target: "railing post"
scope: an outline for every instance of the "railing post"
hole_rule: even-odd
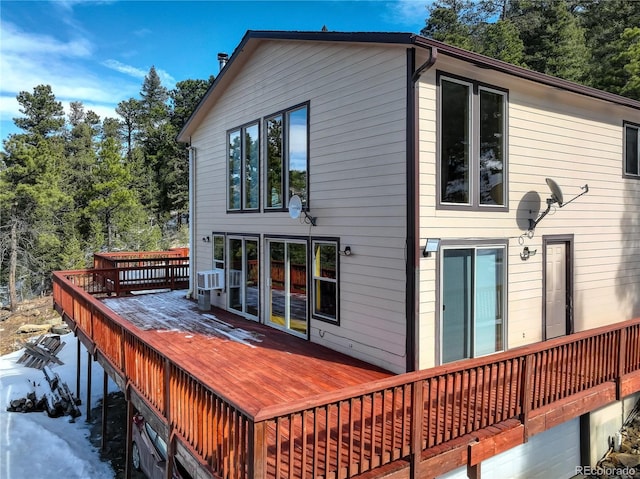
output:
[[[267,471],[266,469],[267,455],[266,432],[266,423],[263,421],[256,423],[252,418],[248,418],[249,429],[248,460],[247,468],[248,470],[248,478],[253,479],[265,479]]]
[[[423,420],[424,401],[423,398],[423,380],[413,381],[412,402],[411,439],[411,453],[410,464],[411,472],[410,477],[416,478],[420,477],[420,470],[422,447],[424,435],[422,424]]]
[[[126,330],[122,326],[121,331],[120,351],[121,357],[121,364],[119,365],[123,374],[128,378],[127,369],[126,348],[126,344],[128,337]]]
[[[621,400],[623,396],[622,385],[622,379],[625,373],[626,365],[627,334],[627,329],[628,328],[624,327],[619,330],[620,338],[618,352],[618,364],[616,382],[616,399]]]
[[[529,415],[531,408],[531,375],[534,365],[534,354],[528,354],[525,358],[521,381],[522,386],[521,403],[521,421],[524,427],[524,443],[528,442],[529,435],[528,431]]]
[[[164,414],[170,427],[172,426],[172,420],[170,412],[170,379],[171,365],[169,359],[165,357],[164,364],[165,368],[164,377],[165,384],[164,385],[164,401],[163,401],[165,412],[164,410]]]

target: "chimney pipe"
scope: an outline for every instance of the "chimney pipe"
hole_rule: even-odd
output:
[[[224,68],[228,61],[228,54],[226,53],[220,52],[222,53],[218,53],[219,69],[220,71]]]

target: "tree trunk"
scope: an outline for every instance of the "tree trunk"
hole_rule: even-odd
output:
[[[17,299],[16,284],[17,259],[18,255],[17,252],[18,245],[17,238],[17,222],[14,218],[11,223],[10,242],[9,276],[8,280],[9,296],[9,306],[11,311],[15,311],[18,303]]]

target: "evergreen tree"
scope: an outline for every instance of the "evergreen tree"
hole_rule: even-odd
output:
[[[101,141],[98,160],[93,177],[94,181],[89,196],[89,200],[85,212],[86,218],[92,229],[92,236],[105,239],[105,244],[101,245],[101,249],[111,250],[125,246],[118,241],[118,236],[127,230],[139,216],[143,210],[136,193],[131,187],[132,179],[130,171],[120,155],[120,145],[114,138],[108,137]]]
[[[480,42],[481,47],[479,52],[490,57],[494,58],[516,65],[525,67],[527,66],[524,60],[524,44],[519,35],[519,32],[514,23],[507,19],[501,19],[494,23],[490,23],[486,25]]]
[[[620,41],[621,47],[620,52],[614,59],[614,64],[619,64],[623,65],[623,77],[625,82],[619,90],[620,94],[640,101],[640,27],[627,28],[623,33]]]
[[[14,118],[14,124],[33,137],[38,136],[45,137],[58,134],[63,130],[65,122],[64,115],[64,110],[61,103],[56,100],[49,85],[39,85],[34,88],[33,93],[23,91],[18,94],[17,100],[21,107],[19,111],[25,116]]]
[[[177,83],[175,88],[170,93],[172,108],[170,116],[171,138],[167,150],[167,158],[163,161],[160,179],[166,192],[166,203],[164,208],[171,216],[175,215],[177,226],[181,224],[183,215],[188,212],[188,197],[189,173],[188,154],[184,145],[178,143],[175,139],[213,82],[215,78],[211,76],[208,81],[202,80],[188,80]]]
[[[9,285],[10,307],[16,308],[19,287],[28,294],[32,291],[46,291],[50,286],[49,272],[56,267],[63,242],[62,230],[64,213],[72,208],[72,199],[64,192],[62,178],[64,167],[64,148],[62,106],[55,99],[49,86],[39,85],[31,93],[24,91],[17,96],[24,117],[15,119],[15,123],[23,129],[23,133],[10,135],[4,143],[3,168],[0,172],[0,241],[4,255],[2,265],[8,267],[3,273]]]
[[[476,20],[472,13],[474,3],[470,0],[437,0],[432,6],[428,8],[429,16],[426,21],[425,27],[421,30],[421,34],[442,42],[469,50],[473,50],[472,28],[469,24],[464,22],[463,18],[473,18],[472,22]]]
[[[142,105],[140,101],[132,98],[130,99],[119,103],[116,108],[116,112],[122,119],[121,126],[123,131],[123,135],[126,143],[126,156],[130,161],[133,155],[133,151],[135,144],[135,140],[140,124],[140,117],[142,113]]]
[[[628,72],[625,72],[625,59],[619,55],[628,47],[622,37],[626,29],[640,26],[640,2],[625,0],[585,0],[576,11],[585,31],[585,36],[590,55],[587,70],[587,84],[596,88],[620,94],[628,80]]]

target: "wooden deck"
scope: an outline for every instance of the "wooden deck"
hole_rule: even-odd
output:
[[[103,303],[130,323],[130,331],[184,369],[238,408],[253,415],[266,407],[280,405],[353,386],[357,386],[391,376],[390,372],[272,328],[218,309],[207,312],[200,311],[195,302],[185,298],[185,291],[179,290],[126,297],[102,298]]]
[[[105,295],[113,291],[103,279],[147,278],[145,270],[157,271],[157,265],[127,263],[125,276],[119,268],[54,273],[54,306],[128,395],[139,397],[161,421],[172,445],[184,446],[211,477],[229,479],[391,477],[434,478],[464,464],[473,478],[483,460],[527,441],[529,437],[640,390],[640,318],[480,358],[455,363],[407,374],[395,375],[273,329],[221,311],[201,312],[179,292],[110,299]],[[185,263],[165,269],[166,286],[175,286],[184,269]],[[120,292],[139,287],[131,280],[118,285]]]

